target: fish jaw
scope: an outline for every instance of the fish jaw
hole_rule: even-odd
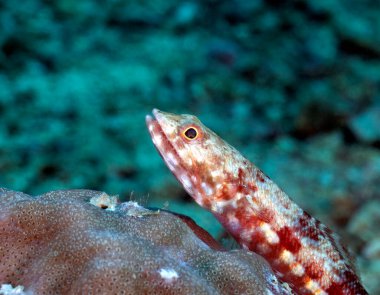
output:
[[[163,112],[154,108],[152,112],[153,116],[149,115],[146,116],[146,123],[153,142],[160,155],[170,170],[173,174],[183,186],[189,195],[190,194],[199,205],[204,206],[203,198],[197,198],[198,194],[196,194],[194,189],[195,185],[194,181],[195,177],[190,177],[188,167],[192,165],[189,159],[186,164],[184,161],[184,155],[180,156],[178,152],[178,145],[183,152],[185,148],[178,138],[178,128],[181,124],[178,116],[170,113]]]

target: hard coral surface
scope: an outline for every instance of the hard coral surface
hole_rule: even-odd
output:
[[[0,285],[23,286],[26,292],[37,294],[207,294],[266,294],[270,291],[275,294],[283,294],[288,293],[279,283],[267,264],[261,257],[243,250],[223,251],[217,250],[211,237],[198,237],[197,233],[203,231],[194,224],[168,212],[153,211],[130,202],[115,205],[114,197],[108,197],[105,193],[87,190],[54,191],[35,197],[19,192],[0,189]]]

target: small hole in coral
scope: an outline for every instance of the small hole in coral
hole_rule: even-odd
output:
[[[99,207],[102,209],[107,209],[108,207],[108,206],[104,204],[100,204]]]

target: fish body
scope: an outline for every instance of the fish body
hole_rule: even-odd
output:
[[[205,126],[193,115],[177,115],[153,109],[154,117],[147,115],[146,120],[153,142],[167,165],[186,190],[199,205],[211,212],[243,248],[259,254],[265,258],[282,281],[288,283],[297,294],[340,294],[344,295],[355,294],[367,294],[358,277],[344,247],[334,233],[319,221],[308,214],[297,205],[268,177],[234,148]]]

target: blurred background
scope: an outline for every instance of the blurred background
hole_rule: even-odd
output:
[[[165,111],[194,114],[257,165],[276,182],[302,207],[341,234],[354,252],[366,288],[373,294],[380,294],[380,80],[380,6],[377,0],[322,0],[318,1],[234,0],[225,1],[209,0],[123,0],[94,1],[90,0],[36,0],[14,1],[0,0],[0,186],[36,195],[58,189],[88,188],[119,195],[122,200],[136,200],[146,206],[154,206],[188,214],[220,240],[225,234],[213,218],[191,200],[170,173],[154,148],[145,126],[144,117],[155,107]]]

